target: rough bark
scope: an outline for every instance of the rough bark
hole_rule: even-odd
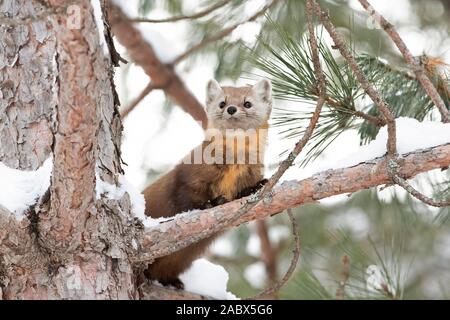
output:
[[[50,27],[43,21],[36,21],[28,25],[8,26],[0,26],[0,89],[0,161],[13,168],[20,169],[34,170],[41,166],[50,153],[52,144],[53,111],[56,105],[52,89],[54,87],[56,66],[55,57],[56,40]],[[0,13],[13,17],[22,18],[35,15],[45,10],[42,6],[36,6],[32,1],[0,1]]]
[[[321,199],[336,195],[355,192],[380,185],[392,183],[386,168],[387,162],[385,157],[361,163],[352,167],[325,171],[314,175],[307,179],[300,181],[286,181],[273,189],[273,193],[250,210],[231,226],[236,226],[253,220],[260,219],[279,213],[286,209],[310,203],[314,203]],[[224,222],[233,220],[234,214],[245,202],[251,201],[251,197],[239,199],[220,206],[205,210],[195,210],[178,215],[172,220],[148,229],[141,241],[142,251],[135,260],[140,261],[150,261],[158,257],[170,254],[192,243],[207,237],[215,231],[215,226]],[[401,166],[400,175],[406,179],[410,178],[420,173],[450,166],[450,143],[425,150],[419,150],[403,156],[398,162]]]
[[[111,24],[112,30],[118,41],[126,48],[129,55],[136,64],[142,67],[145,72],[151,79],[153,88],[161,88],[170,99],[193,117],[196,121],[200,121],[205,129],[207,122],[206,114],[202,105],[186,87],[175,71],[173,66],[161,62],[150,44],[145,40],[140,32],[122,11],[110,1],[106,1]]]
[[[0,213],[0,278],[1,298],[7,299],[128,299],[136,297],[132,266],[127,259],[136,230],[130,217],[130,201],[127,195],[119,200],[95,199],[95,168],[98,164],[99,177],[110,183],[117,183],[117,175],[121,172],[119,148],[121,125],[113,87],[110,57],[102,51],[90,1],[78,1],[81,18],[80,29],[72,29],[66,22],[67,14],[54,15],[48,19],[12,28],[1,26],[0,32],[7,35],[0,38],[0,65],[1,93],[0,108],[5,117],[0,118],[0,160],[8,166],[18,169],[36,169],[53,153],[54,165],[49,194],[27,211],[27,218],[18,223],[4,209]],[[27,0],[2,1],[0,11],[14,17],[27,16],[45,8],[41,5]],[[50,1],[47,6],[61,6],[60,1]]]

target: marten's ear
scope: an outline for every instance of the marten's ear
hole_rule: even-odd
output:
[[[257,96],[262,100],[266,102],[270,102],[272,98],[272,86],[270,80],[266,79],[264,79],[257,82],[257,83],[253,85],[253,91],[256,96]]]
[[[206,90],[206,100],[207,104],[213,101],[222,93],[222,89],[216,80],[212,79],[208,81],[208,82]]]

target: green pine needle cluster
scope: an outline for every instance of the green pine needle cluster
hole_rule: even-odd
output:
[[[318,91],[317,80],[314,73],[311,52],[306,35],[297,39],[276,22],[271,21],[273,29],[277,31],[278,37],[283,42],[281,46],[274,46],[268,41],[260,38],[260,43],[265,47],[265,54],[251,51],[249,56],[256,68],[271,78],[274,89],[274,96],[280,100],[299,102],[304,104],[294,104],[295,107],[279,107],[275,109],[274,125],[282,128],[283,137],[298,137],[303,135],[308,121],[311,117],[314,110],[314,105],[318,98]],[[319,38],[319,52],[325,75],[327,92],[326,103],[311,141],[311,145],[300,165],[305,165],[316,158],[344,131],[350,129],[358,129],[362,145],[368,143],[375,138],[383,121],[377,108],[369,98],[343,59],[340,58]],[[367,78],[378,90],[388,104],[396,117],[404,116],[422,120],[427,116],[432,117],[433,104],[413,75],[404,70],[393,67],[380,58],[352,51]]]

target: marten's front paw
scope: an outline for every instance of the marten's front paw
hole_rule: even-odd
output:
[[[162,281],[163,280],[158,281],[164,286],[171,286],[175,287],[175,288],[180,290],[184,290],[184,285],[182,281],[178,278],[175,279]]]
[[[238,194],[237,198],[241,198],[244,197],[249,196],[257,191],[263,187],[268,181],[268,179],[262,179],[262,180],[258,182],[255,186],[246,188],[240,191]]]
[[[211,200],[209,200],[200,206],[199,207],[198,209],[204,210],[205,209],[209,209],[216,206],[221,205],[228,202],[228,201],[225,197],[221,196],[219,196]]]
[[[211,201],[212,205],[215,206],[221,205],[226,203],[229,201],[223,196],[219,196],[217,197]]]
[[[262,180],[258,182],[258,185],[261,187],[265,185],[269,180],[265,178],[263,179]]]

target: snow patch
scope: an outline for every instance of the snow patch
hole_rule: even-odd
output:
[[[221,266],[214,264],[203,258],[194,261],[189,269],[179,276],[180,279],[183,283],[186,291],[202,295],[209,296],[216,299],[227,300],[234,300],[238,298],[235,295],[227,291],[227,285],[229,276],[226,270]]]
[[[95,21],[99,35],[99,39],[100,45],[102,48],[104,55],[107,56],[109,55],[109,50],[108,45],[106,42],[105,36],[104,32],[105,32],[103,17],[102,9],[101,7],[100,0],[91,0],[91,4],[93,8]]]
[[[115,200],[119,200],[124,196],[125,192],[129,194],[133,213],[136,217],[141,218],[145,217],[145,200],[143,195],[130,183],[126,179],[123,175],[119,175],[119,187],[114,184],[110,184],[102,180],[96,171],[96,198],[100,199],[103,194],[110,199]]]
[[[278,226],[269,227],[268,234],[270,240],[273,245],[277,245],[279,243],[283,240],[289,237],[290,233],[290,229],[286,226],[280,225],[276,225]],[[246,249],[247,254],[258,258],[261,254],[261,246],[259,237],[256,233],[252,233],[247,242]]]
[[[155,226],[165,221],[172,220],[174,217],[164,218],[159,218],[155,219],[145,215],[145,199],[142,193],[137,190],[125,177],[124,175],[119,175],[119,187],[114,184],[110,184],[102,180],[96,171],[96,198],[100,199],[102,195],[103,195],[112,200],[117,200],[121,199],[126,192],[129,195],[131,204],[132,214],[139,219],[140,219],[144,226],[148,228]]]
[[[266,274],[265,267],[263,262],[257,262],[250,265],[245,269],[244,274],[245,279],[250,283],[252,287],[259,289],[262,289],[265,285],[267,276]]]
[[[386,276],[380,267],[376,265],[369,265],[366,270],[366,286],[368,290],[377,293],[388,293],[395,297],[395,290],[388,280]]]
[[[235,249],[233,246],[232,242],[229,238],[225,237],[222,237],[213,242],[214,243],[210,246],[209,251],[212,253],[218,256],[230,257],[234,255],[235,251]]]
[[[50,179],[53,167],[53,158],[49,157],[37,171],[29,171],[13,169],[0,162],[0,204],[11,212],[15,214],[17,220],[21,221],[24,217],[24,212],[27,208],[36,203],[39,198],[43,196],[50,186]]]
[[[248,254],[255,257],[259,257],[261,253],[261,247],[259,236],[253,233],[252,233],[247,242],[246,246],[246,250],[247,254]]]
[[[448,143],[450,142],[450,124],[445,124],[440,122],[430,121],[426,121],[420,122],[416,119],[404,117],[396,118],[397,132],[397,147],[399,154],[405,154],[417,150],[429,148]],[[333,169],[350,167],[369,160],[381,157],[386,154],[387,132],[387,127],[383,126],[380,130],[375,140],[364,146],[361,146],[358,151],[345,158],[340,160],[326,168],[321,167],[319,171],[324,171],[328,169]]]

